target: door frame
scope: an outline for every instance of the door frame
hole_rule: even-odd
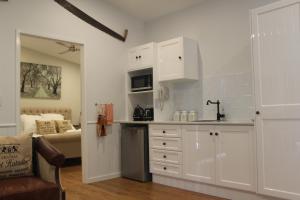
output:
[[[18,134],[20,130],[20,111],[21,107],[20,103],[21,98],[20,93],[20,70],[21,64],[20,66],[21,60],[21,34],[26,35],[48,39],[58,40],[67,42],[74,43],[81,45],[80,57],[81,89],[81,127],[82,131],[81,136],[81,149],[82,171],[82,179],[83,183],[88,183],[88,171],[87,148],[87,137],[86,139],[87,134],[83,134],[87,132],[86,108],[86,70],[85,66],[86,60],[86,56],[84,51],[86,47],[86,42],[73,37],[54,34],[53,33],[49,34],[50,33],[31,31],[27,31],[16,29],[15,36],[16,36],[15,51],[15,71],[16,77],[15,88],[16,96],[15,100],[16,116],[16,130]]]

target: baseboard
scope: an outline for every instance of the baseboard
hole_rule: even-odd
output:
[[[226,188],[200,183],[185,180],[181,179],[173,178],[165,176],[157,175],[153,175],[153,182],[160,184],[182,189],[195,192],[209,195],[222,198],[233,200],[280,200],[273,197],[270,197],[259,195],[255,193],[248,192],[237,190]]]
[[[117,178],[121,177],[121,173],[119,172],[114,172],[116,173],[112,173],[104,175],[97,176],[88,178],[86,181],[86,183],[93,183],[107,180],[115,178]]]

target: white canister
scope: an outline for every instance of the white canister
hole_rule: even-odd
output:
[[[174,111],[173,117],[173,121],[180,121],[180,111],[176,111],[175,113]]]
[[[193,122],[191,121],[196,121],[198,118],[198,113],[195,111],[193,110],[189,112],[188,117],[188,121]]]
[[[180,121],[184,121],[183,122],[188,120],[188,112],[186,111],[181,111],[180,117]]]

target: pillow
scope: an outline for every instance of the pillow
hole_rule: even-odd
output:
[[[57,129],[59,133],[63,133],[69,130],[73,130],[73,126],[70,120],[57,120],[55,121]]]
[[[52,113],[49,113],[45,114],[41,114],[42,119],[45,120],[64,120],[64,116],[60,114]]]
[[[32,135],[31,133],[25,134],[17,136],[0,136],[0,179],[12,177],[29,176],[33,176],[32,169]]]
[[[27,133],[35,133],[37,132],[36,127],[36,120],[40,120],[43,118],[39,115],[30,115],[22,114],[21,116],[22,128],[22,132]]]
[[[38,120],[36,122],[37,130],[37,134],[44,135],[51,134],[55,134],[57,133],[56,130],[55,122],[51,120],[50,121]]]

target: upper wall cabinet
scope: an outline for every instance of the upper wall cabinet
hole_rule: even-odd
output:
[[[159,81],[166,81],[187,80],[198,80],[199,78],[198,50],[197,46],[197,42],[187,38],[181,37],[162,42],[158,44],[158,75]]]
[[[155,43],[150,43],[130,49],[128,54],[129,60],[129,71],[137,70],[146,68],[153,67],[154,64],[155,66],[156,60],[155,51],[156,47]]]

